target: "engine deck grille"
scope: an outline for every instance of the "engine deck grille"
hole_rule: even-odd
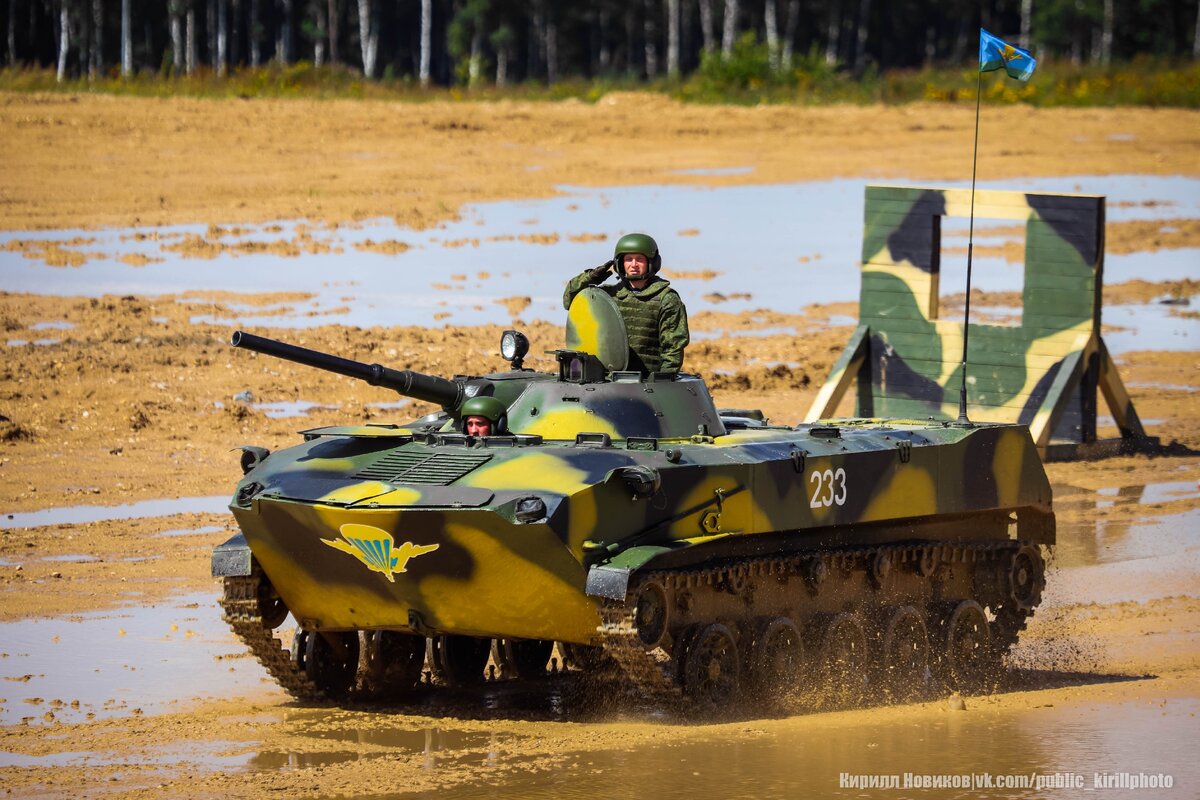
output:
[[[432,454],[403,450],[394,450],[353,476],[358,479],[383,481],[395,484],[416,484],[448,486],[490,460],[492,454],[445,453],[441,452]]]

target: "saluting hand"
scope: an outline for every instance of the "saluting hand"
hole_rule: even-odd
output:
[[[592,269],[587,272],[588,283],[592,285],[597,285],[604,282],[609,275],[614,265],[614,261],[611,259],[602,264]]]

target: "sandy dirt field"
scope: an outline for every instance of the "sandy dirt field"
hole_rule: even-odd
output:
[[[104,701],[68,684],[46,697],[19,699],[20,676],[0,686],[0,707],[18,721],[0,727],[0,780],[10,796],[199,797],[440,795],[470,797],[484,794],[596,796],[631,769],[648,769],[635,754],[664,746],[684,763],[655,772],[639,788],[663,794],[704,791],[742,767],[708,771],[734,740],[748,752],[813,752],[820,780],[797,784],[800,768],[781,763],[744,769],[782,781],[768,794],[796,796],[802,787],[833,796],[838,770],[871,771],[883,740],[902,753],[916,730],[933,747],[987,754],[1015,770],[1036,761],[1076,768],[1039,749],[991,741],[996,730],[1048,731],[1084,720],[1139,736],[1195,740],[1200,699],[1200,573],[1187,558],[1148,573],[1137,564],[1159,524],[1170,542],[1191,543],[1200,524],[1200,383],[1195,350],[1127,352],[1117,360],[1139,412],[1172,453],[1049,465],[1064,544],[1052,569],[1046,605],[1033,620],[996,694],[966,698],[964,713],[945,701],[822,713],[768,712],[710,724],[659,719],[635,708],[558,705],[528,698],[466,698],[414,710],[300,706],[263,681],[226,700],[200,700],[181,687],[176,704],[144,714],[134,700],[88,717],[71,709]],[[220,225],[298,219],[329,225],[384,215],[415,227],[448,219],[465,202],[547,196],[560,184],[780,182],[843,176],[958,178],[969,153],[973,109],[932,106],[803,109],[694,107],[637,95],[612,95],[597,105],[154,100],[0,94],[0,229],[12,231],[200,222]],[[287,446],[301,429],[352,420],[403,421],[426,411],[419,403],[394,411],[370,407],[395,395],[345,379],[228,348],[229,326],[192,323],[193,309],[172,296],[57,297],[1,293],[0,322],[8,339],[36,339],[34,324],[48,319],[71,324],[52,346],[7,347],[0,375],[0,512],[14,515],[46,509],[228,494],[238,475],[236,445]],[[208,511],[0,530],[0,625],[149,607],[182,595],[217,594],[209,569],[210,548],[233,533],[229,515]],[[1039,135],[984,143],[979,170],[989,176],[1200,173],[1200,114],[1180,110],[987,110],[983,124],[1018,126]],[[719,406],[761,408],[777,422],[798,422],[846,342],[853,304],[798,309],[796,314],[694,314],[694,331],[791,327],[798,334],[704,339],[688,349],[688,369],[707,376]],[[320,350],[437,374],[457,373],[465,356],[501,369],[493,350],[503,326],[369,329],[329,325],[257,331]],[[1192,219],[1170,226],[1113,225],[1108,246],[1118,253],[1196,246],[1200,231]],[[301,418],[274,419],[233,397],[247,389],[260,396],[337,399],[338,408],[314,408]],[[1192,281],[1126,283],[1105,288],[1107,304],[1196,295]],[[234,304],[301,303],[303,296],[252,296],[216,291],[200,295],[214,317],[232,316]],[[1163,744],[1166,764],[1186,783],[1164,797],[1200,794],[1193,758]],[[536,322],[524,326],[532,341],[557,347],[562,329]],[[755,171],[735,176],[684,176],[678,170],[745,166]],[[1135,728],[1145,708],[1161,714],[1160,727]],[[250,659],[233,657],[228,669],[254,675]],[[129,670],[166,669],[129,658]],[[1032,790],[970,796],[1033,797]],[[0,662],[21,648],[0,642]],[[750,783],[727,795],[755,796]],[[219,614],[208,601],[195,614]],[[15,250],[54,261],[22,244]],[[514,319],[525,304],[512,297]]]

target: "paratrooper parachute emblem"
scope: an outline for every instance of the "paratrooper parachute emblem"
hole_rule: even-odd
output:
[[[438,550],[439,544],[417,545],[408,541],[396,548],[392,534],[375,527],[361,524],[349,523],[341,526],[339,530],[342,538],[330,540],[321,539],[326,545],[350,554],[366,565],[370,570],[383,573],[389,582],[394,582],[393,574],[407,572],[406,565],[410,559]]]

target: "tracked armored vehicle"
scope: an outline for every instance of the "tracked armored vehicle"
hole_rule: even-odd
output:
[[[620,317],[606,294],[586,289],[569,311],[566,348],[555,352],[558,371],[544,374],[521,368],[525,338],[510,330],[502,344],[509,371],[447,379],[367,365],[238,332],[233,345],[354,377],[442,406],[442,411],[406,424],[347,425],[304,430],[302,443],[277,452],[245,446],[242,477],[230,506],[242,531],[213,552],[213,574],[224,578],[223,608],[232,627],[281,685],[300,699],[407,691],[420,681],[427,657],[440,683],[481,683],[490,657],[505,678],[544,675],[555,642],[575,668],[603,669],[648,698],[720,707],[752,692],[767,697],[810,687],[852,703],[874,690],[900,700],[944,686],[978,687],[1012,644],[1039,602],[1044,583],[1043,547],[1054,543],[1055,527],[1048,481],[1026,427],[1012,424],[959,424],[926,420],[840,419],[796,426],[772,425],[756,412],[717,409],[702,379],[692,375],[648,375],[624,370],[627,349]],[[468,397],[497,397],[508,413],[491,436],[466,436],[459,411]],[[289,652],[273,634],[290,612],[299,626]]]

